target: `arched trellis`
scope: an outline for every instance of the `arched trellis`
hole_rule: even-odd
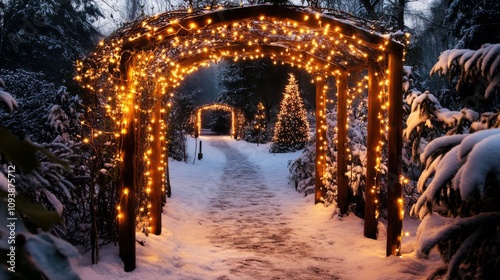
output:
[[[377,206],[383,137],[387,133],[388,204],[387,255],[400,253],[402,222],[402,202],[400,176],[401,166],[402,126],[401,122],[403,45],[391,39],[389,35],[369,22],[338,12],[316,12],[307,8],[266,5],[245,7],[223,8],[217,10],[179,11],[165,13],[130,23],[119,29],[99,44],[98,48],[77,65],[78,74],[77,78],[94,98],[94,102],[112,122],[107,124],[114,133],[119,147],[116,158],[121,164],[122,175],[119,190],[121,197],[118,207],[119,214],[120,254],[127,272],[135,269],[135,202],[137,193],[145,191],[150,198],[150,229],[158,235],[161,229],[161,201],[165,161],[165,110],[169,107],[165,100],[182,81],[184,76],[211,62],[226,58],[235,60],[267,57],[299,67],[316,77],[317,156],[316,165],[316,203],[321,201],[324,190],[321,179],[325,165],[326,137],[325,93],[328,89],[325,82],[328,77],[335,77],[337,85],[338,132],[338,202],[342,213],[347,211],[346,145],[347,127],[346,96],[349,72],[368,70],[369,120],[368,125],[366,191],[365,236],[375,238],[378,213]],[[104,123],[99,117],[93,124],[95,131]],[[145,179],[138,175],[138,166],[144,166]]]
[[[201,132],[202,112],[206,110],[220,110],[231,113],[231,130],[230,135],[236,140],[238,136],[238,126],[239,128],[238,122],[242,117],[242,113],[236,108],[230,105],[222,103],[211,103],[213,104],[208,104],[200,106],[201,107],[196,108],[195,113],[195,121],[194,123],[195,127],[194,129],[199,136]]]

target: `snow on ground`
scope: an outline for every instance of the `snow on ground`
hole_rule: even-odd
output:
[[[73,262],[76,270],[83,279],[236,279],[422,279],[442,263],[435,252],[427,259],[417,259],[414,252],[416,228],[419,222],[411,219],[405,220],[404,231],[410,234],[403,239],[402,257],[385,257],[385,234],[381,233],[379,240],[363,238],[363,221],[352,214],[340,220],[332,215],[335,209],[313,204],[314,197],[297,193],[287,180],[287,163],[298,157],[300,152],[284,154],[269,154],[269,144],[258,145],[219,136],[202,136],[203,146],[203,160],[193,163],[192,158],[188,163],[171,161],[170,166],[172,194],[164,208],[162,232],[161,236],[137,234],[137,239],[146,241],[145,247],[137,244],[137,267],[133,272],[125,273],[115,245],[107,245],[101,249],[99,263],[91,266],[89,255],[84,255]],[[190,154],[194,152],[194,139],[189,138]]]

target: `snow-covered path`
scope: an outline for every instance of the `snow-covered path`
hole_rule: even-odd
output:
[[[210,233],[209,238],[215,247],[238,250],[245,256],[228,259],[227,264],[231,275],[222,277],[241,279],[340,279],[329,270],[333,268],[324,258],[314,256],[314,248],[303,240],[299,239],[293,227],[283,213],[282,205],[277,197],[276,190],[271,189],[262,179],[262,174],[258,167],[251,162],[246,155],[231,147],[223,140],[217,140],[213,145],[225,153],[227,161],[219,185],[219,190],[211,200],[207,212],[212,222],[207,224]],[[303,259],[310,259],[304,264]]]
[[[100,249],[98,265],[90,265],[90,257],[86,254],[72,262],[83,280],[139,279],[148,280],[170,279],[179,280],[247,280],[288,279],[292,280],[339,279],[351,280],[366,279],[388,279],[407,280],[422,279],[438,265],[442,263],[436,254],[431,255],[430,260],[416,259],[414,251],[417,220],[405,220],[403,227],[411,236],[403,238],[402,257],[385,257],[385,231],[381,226],[378,240],[364,238],[362,220],[352,214],[342,219],[331,218],[335,208],[313,203],[315,197],[297,193],[288,183],[287,162],[294,159],[301,153],[269,154],[269,144],[259,146],[242,141],[235,141],[227,137],[202,136],[198,139],[203,141],[203,160],[193,163],[193,157],[188,163],[170,161],[172,196],[165,205],[162,220],[162,234],[145,236],[138,231],[137,240],[146,242],[144,246],[137,245],[137,268],[132,272],[126,273],[118,256],[118,248],[110,244]],[[190,154],[194,149],[194,139],[189,138],[188,142]]]

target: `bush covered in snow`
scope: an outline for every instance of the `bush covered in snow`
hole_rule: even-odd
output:
[[[253,120],[244,127],[243,138],[246,141],[252,143],[267,143],[270,139],[270,133],[266,113],[266,109],[261,101],[257,107],[257,112],[255,115]]]
[[[359,216],[364,216],[364,211],[363,196],[365,189],[366,159],[366,142],[367,132],[366,128],[367,122],[366,116],[367,110],[365,106],[366,102],[366,93],[359,95],[356,88],[350,89],[353,93],[352,107],[348,109],[348,137],[347,141],[349,150],[349,157],[347,163],[347,175],[350,188],[350,198],[351,208]],[[289,179],[294,184],[297,191],[302,192],[306,195],[314,192],[315,184],[315,173],[316,139],[315,133],[306,144],[302,153],[297,160],[289,163],[290,174]],[[337,189],[337,145],[335,144],[337,137],[336,129],[337,127],[337,115],[336,111],[326,113],[328,128],[326,136],[327,140],[327,153],[325,174],[323,182],[326,188],[325,205],[333,204],[336,207]]]
[[[491,104],[488,108],[494,108],[498,97],[499,73],[497,63],[500,59],[500,47],[496,44],[486,44],[478,51],[466,50],[448,50],[442,53],[430,74],[446,75],[457,84],[457,90],[464,88],[475,88],[475,96],[469,93],[472,107],[468,107],[469,103],[455,103],[454,111],[442,107],[437,97],[427,91],[423,93],[410,88],[406,91],[406,102],[405,106],[408,116],[403,136],[412,151],[402,158],[406,161],[402,168],[413,166],[423,166],[423,172],[415,172],[419,181],[411,183],[421,195],[411,209],[411,215],[423,219],[417,234],[417,253],[421,256],[427,256],[431,249],[437,247],[447,266],[430,277],[446,274],[445,279],[483,278],[500,273],[498,255],[500,240],[498,236],[498,228],[500,224],[500,196],[498,191],[500,186],[500,166],[498,150],[500,121],[498,112],[485,112],[483,107],[479,106],[483,101]],[[451,99],[449,90],[446,95],[440,96],[448,100]]]
[[[310,140],[305,145],[301,155],[296,160],[288,163],[290,172],[289,179],[294,185],[297,191],[306,195],[314,193],[315,185],[315,178],[316,136],[314,133]],[[327,205],[332,204],[336,205],[337,188],[336,177],[337,156],[336,147],[331,144],[335,142],[336,136],[334,129],[336,126],[336,113],[327,113],[327,121],[329,128],[327,131],[327,140],[329,144],[326,153],[326,161],[327,167],[325,170],[324,183],[326,188],[325,203]]]
[[[0,126],[1,139],[0,144],[0,215],[4,221],[9,221],[8,226],[0,228],[0,250],[3,263],[0,270],[0,278],[7,279],[47,278],[52,279],[80,279],[73,270],[68,258],[78,256],[78,251],[72,245],[47,232],[56,223],[63,226],[61,218],[63,210],[63,204],[54,193],[58,187],[69,195],[67,181],[60,175],[65,171],[69,170],[68,164],[57,158],[45,148],[27,141],[21,141],[10,131]],[[9,94],[0,89],[2,100],[12,110],[17,101]],[[47,181],[51,179],[60,183],[52,188]],[[63,150],[68,151],[65,147],[57,147],[57,151]],[[44,155],[40,159],[37,153]],[[2,82],[2,87],[6,85]]]
[[[201,90],[196,90],[191,92],[177,92],[172,98],[171,107],[168,122],[168,137],[169,157],[170,157],[178,161],[188,161],[188,155],[186,142],[188,134],[189,136],[194,130],[194,125],[191,116],[194,114],[195,108],[193,100],[195,95],[201,94]]]
[[[93,248],[97,251],[97,236],[99,232],[101,242],[109,242],[116,239],[114,232],[114,218],[110,220],[103,217],[114,217],[115,206],[114,199],[115,193],[110,187],[114,170],[109,157],[115,149],[111,142],[95,150],[90,140],[83,141],[81,135],[90,133],[84,132],[85,124],[80,98],[76,95],[69,93],[66,88],[46,81],[43,74],[29,72],[22,70],[13,71],[1,69],[0,74],[5,81],[6,88],[16,99],[17,109],[10,113],[4,107],[0,107],[0,125],[14,132],[19,139],[27,138],[36,145],[50,151],[52,155],[40,154],[38,158],[40,165],[29,173],[19,173],[16,182],[17,189],[33,201],[41,204],[47,209],[56,211],[64,221],[51,227],[50,232],[74,244],[83,245],[84,251]],[[68,169],[52,162],[54,156],[68,164]],[[1,168],[5,171],[5,161]],[[102,217],[98,221],[96,215]]]
[[[451,79],[457,77],[459,78],[456,85],[457,91],[463,84],[472,83],[480,85],[482,84],[485,98],[487,99],[493,94],[498,92],[500,84],[500,44],[484,44],[479,50],[457,49],[445,50],[439,57],[438,61],[431,70],[430,75],[436,74],[442,76],[447,76]]]
[[[500,129],[489,129],[470,134],[445,136],[438,138],[430,143],[421,155],[421,162],[425,164],[425,168],[418,182],[418,190],[423,193],[412,209],[411,214],[423,219],[417,233],[418,253],[422,256],[428,255],[431,249],[437,246],[447,266],[444,270],[447,279],[467,278],[474,279],[486,278],[492,275],[500,275],[500,261],[497,256],[500,249],[500,238],[497,231],[500,225]]]

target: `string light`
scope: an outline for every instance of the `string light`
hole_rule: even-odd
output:
[[[233,138],[237,138],[237,124],[242,122],[239,118],[241,114],[235,107],[225,104],[221,103],[212,104],[204,105],[196,109],[195,113],[196,117],[195,123],[198,135],[201,135],[202,117],[202,112],[208,110],[213,110],[218,111],[218,110],[231,113],[231,131],[230,133]]]
[[[350,18],[349,23],[336,17],[344,19],[347,15],[332,11],[328,14],[316,13],[300,8],[269,7],[275,9],[283,9],[285,18],[257,14],[259,6],[229,9],[225,13],[233,13],[235,20],[230,24],[224,22],[217,10],[223,8],[197,10],[190,8],[183,12],[165,13],[133,23],[129,23],[99,43],[97,49],[83,60],[76,63],[77,75],[74,79],[96,97],[95,105],[100,106],[105,115],[113,127],[111,131],[96,127],[92,127],[92,134],[82,139],[85,144],[106,135],[111,135],[119,148],[115,157],[121,163],[125,152],[121,150],[120,141],[126,136],[136,132],[145,137],[138,148],[138,160],[142,160],[141,178],[142,182],[138,190],[147,196],[158,183],[164,191],[164,180],[166,141],[165,133],[167,112],[163,111],[160,118],[154,118],[150,108],[157,102],[168,108],[167,98],[183,81],[185,76],[196,71],[201,67],[226,59],[235,60],[270,58],[276,66],[278,62],[287,63],[318,77],[337,76],[352,68],[365,68],[371,65],[384,63],[386,51],[400,46],[386,36],[381,36],[383,30],[366,30],[366,26],[376,26],[360,19]],[[230,111],[232,115],[231,133],[234,137],[241,115],[232,108],[218,104],[209,109]],[[379,95],[383,110],[389,110],[389,102],[384,89]],[[327,129],[326,114],[320,114],[318,133]],[[382,135],[390,130],[384,113],[378,116],[385,127],[379,130]],[[153,175],[162,172],[160,183],[154,181]],[[377,156],[377,171],[381,171],[381,156]],[[199,109],[197,125],[201,130],[201,111]],[[320,101],[326,105],[325,88]],[[380,87],[387,87],[390,81],[380,79],[384,84]],[[320,149],[326,152],[327,146],[325,140]],[[382,153],[384,143],[376,149]],[[129,189],[125,188],[122,194],[127,196]],[[118,208],[118,217],[125,216]],[[130,131],[130,123],[134,124],[134,130]]]

